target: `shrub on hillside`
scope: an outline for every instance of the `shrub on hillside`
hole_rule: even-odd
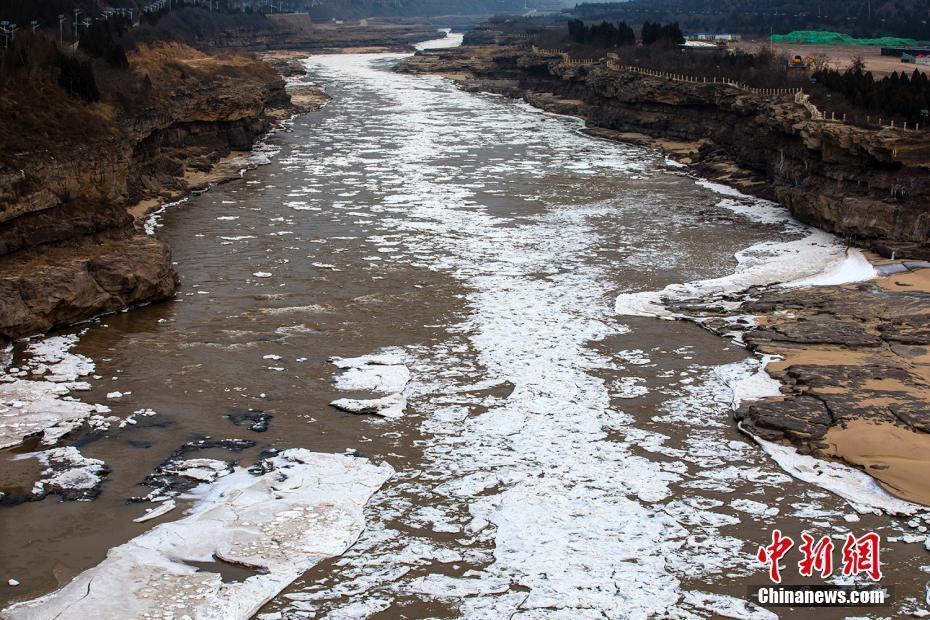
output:
[[[59,72],[58,84],[72,96],[76,96],[86,101],[99,101],[100,95],[90,60],[80,58],[75,55],[66,53],[60,53],[58,59]]]

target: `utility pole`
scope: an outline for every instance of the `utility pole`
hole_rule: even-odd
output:
[[[60,14],[59,13],[58,18],[60,33],[60,45],[64,46],[63,45],[63,25],[66,19],[64,14]]]
[[[74,41],[76,44],[78,37],[78,33],[79,25],[78,18],[81,10],[75,7],[74,11],[73,28],[73,35]]]

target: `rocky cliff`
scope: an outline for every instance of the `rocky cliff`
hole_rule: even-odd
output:
[[[283,81],[266,63],[238,57],[213,58],[180,45],[162,45],[138,49],[130,58],[131,72],[143,85],[142,91],[122,95],[135,98],[121,107],[105,101],[87,105],[64,100],[59,94],[33,104],[54,110],[25,110],[26,103],[19,103],[20,130],[30,137],[28,148],[5,151],[0,162],[0,338],[13,338],[70,324],[96,315],[172,296],[178,283],[166,244],[141,232],[128,207],[142,200],[185,188],[184,173],[191,169],[204,169],[234,149],[247,149],[269,126],[267,111],[289,105]],[[70,119],[71,127],[46,118],[64,116]],[[27,125],[35,115],[37,128]]]
[[[780,201],[800,220],[869,245],[886,255],[892,252],[917,258],[930,258],[930,133],[923,131],[869,130],[838,122],[812,120],[810,112],[790,95],[772,97],[725,84],[675,81],[607,67],[605,63],[586,65],[565,63],[561,56],[541,56],[526,48],[499,46],[468,46],[461,49],[419,53],[403,65],[402,71],[443,73],[461,81],[465,88],[491,91],[522,98],[548,110],[585,117],[590,127],[604,135],[666,147],[704,175],[730,182],[753,194]]]

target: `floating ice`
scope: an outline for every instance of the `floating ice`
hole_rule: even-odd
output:
[[[45,596],[8,607],[2,612],[10,619],[43,617],[120,618],[160,617],[169,609],[174,617],[222,620],[253,617],[265,602],[320,560],[344,552],[358,537],[365,525],[362,509],[370,496],[394,473],[389,464],[375,466],[363,458],[290,449],[266,461],[273,470],[257,477],[241,469],[208,488],[187,518],[161,525],[111,550],[100,564],[83,572],[64,587]],[[196,568],[186,562],[226,562],[254,570],[255,574],[239,582],[224,582],[220,574]]]
[[[29,344],[26,351],[31,357],[28,364],[33,375],[43,375],[44,380],[56,382],[75,382],[81,377],[91,374],[94,369],[94,362],[85,356],[69,352],[78,343],[78,335],[71,335],[48,337]]]
[[[778,620],[778,615],[753,603],[729,596],[704,592],[690,591],[684,593],[683,601],[696,610],[709,613],[714,617],[733,618],[743,620]]]
[[[334,381],[336,388],[343,391],[365,391],[387,393],[400,393],[411,379],[409,369],[395,355],[373,355],[354,358],[331,358],[331,363],[344,370]]]
[[[70,352],[78,341],[79,335],[73,334],[32,340],[23,352],[26,357],[21,368],[8,368],[0,377],[0,448],[16,445],[26,436],[42,433],[44,443],[49,444],[81,425],[83,421],[95,413],[109,413],[108,407],[83,403],[70,397],[70,392],[90,389],[90,384],[77,380],[94,372],[94,363],[88,357]]]
[[[343,411],[359,414],[373,414],[388,418],[397,418],[402,417],[407,404],[405,398],[400,394],[392,394],[381,398],[364,400],[344,399],[339,399],[329,403],[334,407]]]
[[[176,507],[176,503],[174,499],[169,499],[162,502],[156,507],[147,511],[143,516],[133,519],[134,522],[139,523],[151,520],[168,513]]]
[[[730,429],[730,390],[708,371],[710,387],[668,414],[676,428],[694,428],[688,437],[674,443],[610,406],[617,387],[601,375],[627,364],[651,373],[650,356],[629,346],[625,360],[590,344],[629,331],[610,313],[611,277],[606,262],[592,259],[613,240],[600,233],[626,204],[619,197],[588,204],[581,195],[588,186],[650,170],[642,150],[579,135],[583,123],[500,100],[460,93],[437,79],[393,75],[376,68],[394,56],[314,56],[305,64],[337,85],[344,114],[325,116],[326,131],[343,139],[334,158],[318,162],[308,149],[300,165],[318,177],[338,169],[364,169],[366,189],[379,197],[381,231],[365,240],[377,249],[396,248],[391,260],[444,274],[462,285],[461,320],[428,346],[409,348],[400,359],[381,360],[382,366],[405,365],[414,377],[403,386],[405,396],[417,403],[424,458],[375,497],[371,512],[381,516],[333,568],[326,583],[307,583],[288,595],[288,614],[332,617],[380,612],[400,598],[448,601],[465,617],[692,617],[733,610],[757,611],[749,605],[715,595],[686,601],[681,582],[744,574],[755,559],[742,552],[746,541],[723,535],[719,529],[738,520],[738,510],[701,500],[701,488],[726,493],[793,483],[747,442],[721,441],[722,429]],[[518,196],[517,185],[571,182],[572,205],[553,204],[549,196],[526,198],[545,205],[529,217],[510,217],[478,199],[474,179],[489,181],[480,193]],[[363,154],[357,140],[376,150],[386,137],[392,144],[390,167]],[[461,541],[410,535],[410,526],[460,533]],[[480,568],[449,576],[440,565],[458,558]],[[364,359],[340,360],[346,376],[377,366]],[[478,155],[491,144],[502,156],[485,161]],[[646,449],[671,453],[668,459],[647,458]],[[693,504],[675,501],[682,485]],[[619,386],[644,387],[632,381]]]
[[[649,393],[648,388],[644,385],[640,385],[645,381],[637,377],[624,377],[613,384],[613,396],[624,399],[631,399],[640,397]]]

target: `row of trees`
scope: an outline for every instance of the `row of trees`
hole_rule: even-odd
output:
[[[924,112],[930,109],[930,78],[916,69],[910,76],[906,72],[896,73],[877,81],[871,72],[865,70],[861,59],[856,59],[851,67],[842,72],[832,69],[824,69],[812,75],[818,82],[832,91],[841,93],[850,104],[886,116],[899,116],[915,122],[920,122]]]
[[[568,24],[569,37],[573,42],[586,45],[594,45],[600,47],[612,47],[630,45],[636,45],[636,36],[634,30],[624,22],[614,24],[604,21],[597,25],[586,26],[582,20],[571,20]]]
[[[660,44],[673,45],[681,44],[685,42],[683,34],[677,22],[670,23],[664,25],[647,21],[642,25],[641,35],[641,39],[644,45]]]
[[[643,20],[668,22],[677,21],[687,30],[710,32],[733,32],[748,34],[786,33],[795,30],[824,30],[844,32],[858,37],[893,35],[921,40],[930,39],[930,23],[927,0],[819,0],[815,3],[808,0],[632,0],[625,2],[593,3],[580,3],[572,11],[572,16],[589,21],[598,20],[623,20],[629,23],[639,23]]]
[[[568,31],[570,40],[575,43],[599,47],[608,47],[631,46],[636,44],[636,35],[633,29],[625,22],[611,23],[606,21],[588,26],[581,19],[575,19],[568,22]],[[656,45],[671,46],[684,43],[685,39],[677,23],[663,24],[646,21],[642,26],[640,39],[644,45]]]

